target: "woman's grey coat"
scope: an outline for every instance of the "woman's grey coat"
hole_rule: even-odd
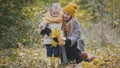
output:
[[[71,35],[66,38],[71,40],[71,46],[70,44],[71,48],[77,41],[77,50],[78,48],[81,52],[84,51],[84,45],[82,44],[81,31],[80,26],[78,21],[76,21],[75,20],[74,29]],[[64,51],[65,47],[63,45],[60,49],[62,50],[60,50],[62,54],[61,58],[62,57],[63,57],[62,61],[63,59],[63,64],[67,63],[67,59],[65,49]]]

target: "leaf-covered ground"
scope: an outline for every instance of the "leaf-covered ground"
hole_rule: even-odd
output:
[[[5,49],[0,51],[0,68],[45,68],[46,66],[45,59],[46,61],[45,47],[43,46],[42,48],[39,44],[39,46],[29,47],[25,47],[21,45],[20,44],[19,48],[15,49],[11,48],[12,49]],[[104,47],[102,46],[98,46],[92,45],[94,46],[87,46],[86,49],[88,52],[94,53],[93,54],[100,57],[101,58],[97,59],[93,62],[87,63],[89,62],[83,62],[76,66],[76,68],[92,68],[90,67],[97,68],[120,68],[120,57],[119,59],[120,53],[119,54],[120,50],[120,47],[118,47],[110,45]],[[73,64],[69,64],[65,67],[68,68],[72,68],[73,66]]]

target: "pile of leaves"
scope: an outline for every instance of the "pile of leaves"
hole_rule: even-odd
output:
[[[19,48],[13,49],[13,48],[1,50],[0,53],[0,67],[11,68],[22,68],[20,67],[25,68],[23,67],[32,68],[41,68],[46,67],[46,54],[45,47],[41,46],[42,45],[36,46],[34,44],[34,47],[27,47],[20,45]],[[120,54],[120,52],[119,54],[120,48],[119,50],[120,47],[112,46],[114,45],[110,45],[106,47],[98,46],[91,46],[91,48],[87,48],[86,50],[90,52],[99,57],[100,58],[95,59],[91,62],[86,62],[84,61],[80,63],[77,67],[78,68],[92,68],[90,67],[95,68],[103,68],[107,67],[112,68],[118,68],[120,67],[119,63],[120,65],[120,57],[119,59]],[[70,64],[66,67],[69,68],[71,67],[71,64]]]

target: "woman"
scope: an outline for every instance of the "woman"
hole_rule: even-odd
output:
[[[65,48],[68,62],[69,61],[74,61],[74,59],[77,64],[81,62],[82,60],[82,58],[80,56],[82,52],[83,50],[84,52],[84,43],[82,41],[80,32],[81,32],[79,23],[77,19],[75,19],[75,12],[77,8],[76,4],[75,3],[71,3],[67,5],[63,8],[63,23],[62,28],[64,32],[66,39],[65,44]]]

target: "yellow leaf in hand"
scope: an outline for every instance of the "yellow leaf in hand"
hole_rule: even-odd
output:
[[[57,46],[58,42],[57,42],[52,39],[52,46],[55,46],[53,47]]]

